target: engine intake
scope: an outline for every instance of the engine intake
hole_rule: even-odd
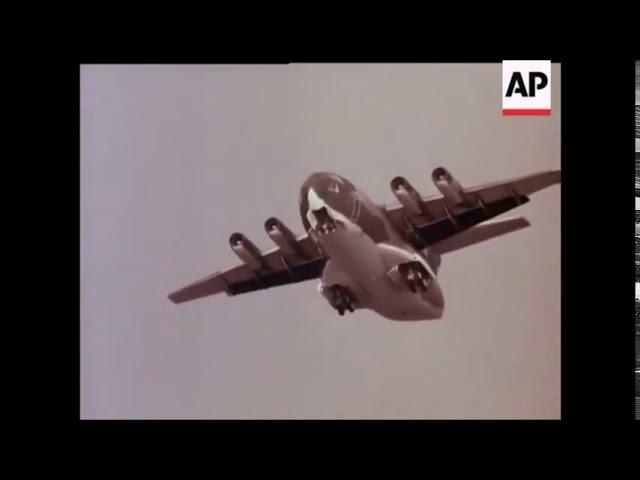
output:
[[[232,249],[236,254],[247,266],[253,270],[259,270],[263,267],[261,251],[248,239],[242,233],[233,233],[230,237],[229,241]]]
[[[403,206],[411,213],[419,216],[423,211],[421,198],[419,193],[415,189],[404,177],[398,176],[391,181],[391,188],[394,195]]]
[[[458,205],[464,202],[463,189],[459,182],[451,175],[449,171],[442,167],[438,167],[432,171],[432,179],[435,185],[446,199],[456,205]]]
[[[294,255],[298,254],[298,249],[296,239],[291,230],[287,227],[276,217],[271,217],[265,221],[265,229],[268,235],[275,244],[279,247],[281,252],[286,255]]]

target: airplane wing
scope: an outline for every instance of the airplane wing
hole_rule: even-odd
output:
[[[315,242],[305,233],[289,242],[290,248],[277,247],[267,252],[263,253],[257,251],[255,262],[244,263],[221,272],[217,272],[169,294],[169,299],[175,303],[180,303],[219,293],[226,292],[230,296],[276,286],[299,282],[320,277],[326,262],[326,258],[318,249]]]
[[[438,170],[446,172],[449,183],[439,189],[449,195],[424,197],[419,195],[404,178],[396,177],[392,182],[392,190],[401,203],[382,208],[391,222],[415,248],[420,250],[443,241],[483,222],[529,201],[530,194],[560,182],[560,171],[548,171],[465,189],[443,169],[435,169],[434,176]]]
[[[524,217],[517,217],[515,218],[508,218],[500,220],[490,220],[470,228],[434,244],[431,248],[439,254],[447,253],[506,234],[530,226],[530,224]]]

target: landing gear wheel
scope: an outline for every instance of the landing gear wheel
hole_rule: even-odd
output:
[[[347,288],[340,285],[336,285],[329,287],[330,293],[330,297],[329,295],[331,305],[337,310],[340,316],[343,316],[346,310],[354,312],[353,300],[354,300],[352,296]]]
[[[317,210],[313,210],[312,212],[318,222],[317,231],[322,234],[327,235],[335,231],[336,229],[336,222],[330,215],[325,207],[320,208],[322,209]]]
[[[415,261],[401,264],[398,267],[398,271],[413,294],[419,289],[426,292],[428,289],[430,284],[431,278],[430,274],[420,262]]]
[[[412,292],[415,293],[417,292],[417,285],[418,283],[416,278],[417,276],[416,272],[410,269],[407,274],[406,276],[406,280],[409,287]]]

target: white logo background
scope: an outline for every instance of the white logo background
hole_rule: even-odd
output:
[[[508,61],[503,61],[503,74],[502,89],[503,109],[551,109],[551,62],[547,60],[539,61],[525,61],[512,60]],[[514,72],[519,72],[522,76],[523,81],[529,95],[532,93],[529,90],[529,72],[541,72],[547,75],[548,83],[543,89],[535,91],[535,96],[529,96],[525,97],[518,93],[513,93],[511,97],[506,96],[508,87]],[[538,79],[536,83],[541,82]]]

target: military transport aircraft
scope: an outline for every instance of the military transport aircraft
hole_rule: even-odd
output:
[[[392,205],[377,204],[345,178],[331,173],[314,173],[302,184],[299,200],[301,219],[307,233],[297,236],[274,216],[265,222],[266,233],[277,246],[264,253],[240,232],[230,235],[230,246],[242,261],[240,265],[208,276],[170,294],[168,299],[179,303],[223,292],[231,296],[272,287],[319,278],[318,290],[340,314],[357,309],[368,308],[387,318],[397,320],[424,320],[441,318],[444,308],[443,294],[437,279],[441,255],[530,225],[524,217],[488,220],[529,201],[530,194],[560,182],[560,171],[548,171],[465,189],[445,168],[439,167],[432,171],[432,180],[442,195],[425,197],[420,195],[404,177],[395,177],[391,182],[391,190],[400,203]]]

